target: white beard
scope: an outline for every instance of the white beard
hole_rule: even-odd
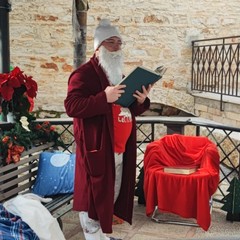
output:
[[[99,64],[101,65],[105,72],[108,78],[108,79],[112,85],[116,85],[122,80],[123,64],[123,55],[121,50],[113,52],[108,51],[104,46],[101,46],[99,49]]]

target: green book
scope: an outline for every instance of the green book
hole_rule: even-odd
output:
[[[141,92],[142,92],[142,86],[146,86],[144,87],[147,88],[149,84],[152,84],[161,79],[166,70],[167,69],[162,66],[158,67],[155,71],[153,71],[141,66],[138,66],[127,76],[123,78],[123,80],[118,84],[121,85],[126,85],[126,88],[124,88],[124,92],[121,96],[115,103],[124,107],[129,107],[136,99],[133,95],[136,91],[137,90]]]

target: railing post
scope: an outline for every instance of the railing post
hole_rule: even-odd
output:
[[[224,70],[224,56],[225,44],[225,40],[223,37],[222,52],[221,59],[222,57],[221,66],[221,85],[220,100],[220,111],[221,111],[225,110],[223,108],[223,86]]]
[[[193,90],[194,78],[193,80],[194,66],[194,49],[195,41],[192,41],[192,60],[191,75],[191,90]]]
[[[9,36],[9,11],[11,11],[11,4],[7,1],[9,0],[0,0],[0,47],[1,51],[0,66],[0,73],[8,73],[10,70],[10,55]]]

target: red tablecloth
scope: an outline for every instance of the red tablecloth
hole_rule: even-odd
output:
[[[146,213],[149,217],[153,212],[156,205],[162,211],[174,213],[186,218],[195,218],[199,226],[206,230],[209,228],[211,221],[209,201],[211,197],[217,188],[219,180],[219,156],[216,145],[207,138],[205,137],[194,137],[175,134],[176,135],[168,135],[161,139],[150,143],[147,147],[144,158],[144,188],[146,203]],[[200,166],[197,172],[189,175],[184,175],[165,173],[163,171],[163,166],[190,165],[194,165],[192,164]]]

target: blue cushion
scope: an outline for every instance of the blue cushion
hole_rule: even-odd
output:
[[[74,182],[75,160],[75,154],[71,154],[60,152],[42,152],[40,155],[37,176],[35,183],[33,187],[32,192],[41,196],[48,196],[67,193],[73,193]]]

